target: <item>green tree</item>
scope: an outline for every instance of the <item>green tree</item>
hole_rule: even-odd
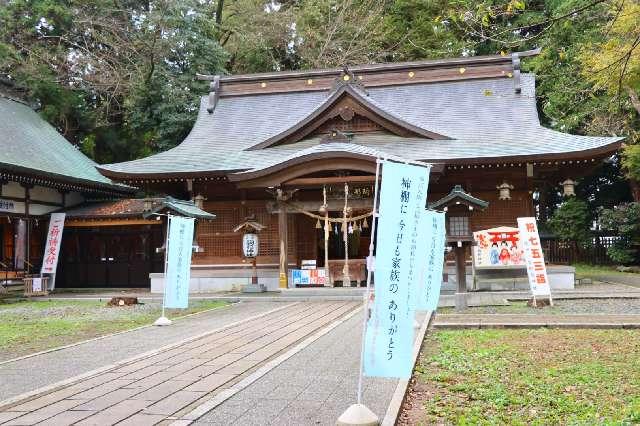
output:
[[[551,218],[548,223],[551,230],[559,239],[573,243],[576,249],[589,246],[591,241],[590,220],[590,215],[587,203],[575,197],[569,197],[560,205]]]
[[[193,125],[200,95],[206,92],[206,83],[195,80],[195,73],[214,73],[222,71],[226,56],[216,41],[214,4],[195,0],[175,2],[169,0],[112,2],[93,0],[15,0],[5,4],[0,11],[0,84],[10,90],[23,92],[24,97],[40,105],[42,114],[75,144],[88,143],[82,149],[101,162],[128,160],[178,144]]]
[[[611,209],[602,210],[600,214],[600,223],[603,228],[615,232],[620,238],[606,251],[611,259],[622,264],[628,264],[637,263],[640,259],[640,203],[634,202],[632,203],[625,203]]]

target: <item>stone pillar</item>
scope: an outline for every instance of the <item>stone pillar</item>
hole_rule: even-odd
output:
[[[456,265],[457,290],[455,296],[455,307],[458,312],[467,308],[467,298],[466,275],[466,245],[463,243],[456,243],[454,248]]]

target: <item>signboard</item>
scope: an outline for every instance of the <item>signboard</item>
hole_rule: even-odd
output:
[[[521,241],[520,232],[518,228],[506,227],[499,227],[475,232],[473,234],[476,244],[473,248],[474,264],[476,267],[497,266],[525,266],[526,264],[523,254],[523,247]]]
[[[323,267],[323,269],[296,269],[292,270],[292,277],[294,285],[325,285],[327,280],[326,275],[326,271]]]
[[[446,243],[445,212],[425,211],[422,218],[421,227],[425,230],[421,233],[426,236],[424,243],[425,258],[421,272],[421,277],[417,282],[417,294],[415,298],[415,310],[433,311],[437,309],[443,277],[444,253]]]
[[[0,211],[5,212],[15,212],[15,206],[14,201],[10,200],[2,199],[0,199]]]
[[[523,242],[524,250],[524,257],[526,261],[528,277],[531,290],[534,296],[550,296],[551,294],[542,248],[535,218],[531,217],[523,217],[517,219],[521,237]]]
[[[34,277],[33,279],[32,277],[32,291],[35,292],[41,292],[43,291],[42,286],[42,278],[38,277]]]
[[[301,269],[316,269],[316,260],[314,259],[311,259],[307,260],[301,260]]]
[[[258,256],[259,250],[258,251],[259,243],[259,239],[257,234],[245,234],[243,237],[243,253],[245,257],[249,258],[253,258]]]
[[[14,266],[16,270],[20,270],[25,268],[26,253],[27,239],[27,230],[26,221],[23,219],[18,219],[14,231]]]
[[[165,282],[165,307],[170,308],[179,308],[184,309],[188,307],[188,301],[190,274],[194,227],[194,219],[176,216],[169,216],[169,222],[167,260]]]
[[[41,274],[55,274],[56,272],[65,220],[65,213],[51,213],[50,218],[49,225],[42,263]]]
[[[379,214],[377,233],[375,279],[375,294],[371,317],[367,324],[364,354],[364,373],[368,376],[409,378],[412,368],[412,347],[414,316],[415,312],[412,306],[410,284],[419,279],[421,264],[418,247],[425,236],[420,234],[420,222],[425,208],[430,169],[411,165],[384,162],[380,196]]]

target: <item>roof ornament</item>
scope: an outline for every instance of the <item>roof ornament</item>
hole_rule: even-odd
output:
[[[211,114],[214,110],[216,106],[219,95],[220,81],[220,76],[216,75],[210,83],[210,90],[209,94],[207,111]]]
[[[344,142],[347,143],[351,142],[353,137],[353,133],[345,132],[336,129],[332,129],[330,133],[326,135],[321,139],[320,143]]]
[[[368,96],[366,89],[362,82],[362,76],[357,76],[351,71],[347,65],[344,65],[340,75],[334,82],[332,86],[332,90],[329,92],[330,95],[340,88],[344,86],[350,86],[357,89],[363,93],[364,95]]]
[[[518,52],[514,52],[511,56],[512,58],[513,74],[514,86],[514,90],[516,94],[521,94],[521,85],[520,74],[521,76],[520,67],[520,57]]]

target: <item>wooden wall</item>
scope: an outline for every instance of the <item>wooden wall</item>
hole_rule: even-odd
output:
[[[517,226],[517,217],[534,215],[532,195],[533,185],[532,181],[526,177],[526,167],[509,167],[501,169],[469,169],[447,170],[444,176],[437,181],[431,183],[428,198],[431,203],[447,195],[456,184],[461,185],[465,191],[482,200],[489,202],[488,208],[483,211],[474,211],[471,217],[471,226],[473,231],[502,226]],[[510,200],[499,200],[497,186],[505,181],[514,186]]]
[[[259,233],[260,242],[259,249],[260,254],[257,260],[259,264],[268,263],[277,265],[279,258],[278,216],[267,212],[266,201],[254,200],[242,201],[205,202],[203,207],[206,211],[214,213],[217,217],[213,221],[200,222],[197,226],[197,242],[203,248],[205,252],[195,254],[193,260],[194,265],[207,265],[238,264],[243,263],[242,248],[242,233],[234,233],[233,229],[250,215],[254,215],[256,220],[268,228]],[[288,230],[289,245],[288,252],[291,263],[297,259],[296,233],[296,215],[289,215]]]

